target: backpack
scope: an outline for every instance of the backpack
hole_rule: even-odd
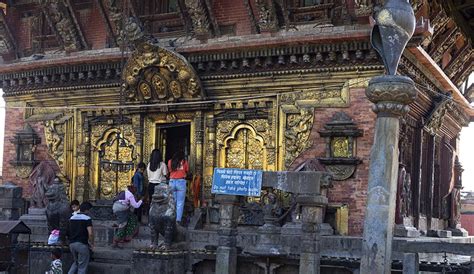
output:
[[[125,200],[125,191],[122,191],[120,192],[114,197],[113,202],[115,203],[117,201],[121,200]]]

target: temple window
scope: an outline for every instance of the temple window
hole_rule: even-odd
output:
[[[291,21],[295,23],[303,23],[307,22],[324,24],[331,23],[330,12],[334,5],[334,0],[294,0],[289,3],[289,16]]]
[[[318,4],[322,4],[321,3],[322,0],[302,0],[300,6],[302,7],[306,7],[313,6]]]
[[[164,0],[160,1],[154,0],[135,0],[134,4],[137,14],[143,23],[146,29],[152,33],[159,36],[165,34],[176,34],[184,31],[184,22],[179,11],[178,0]]]

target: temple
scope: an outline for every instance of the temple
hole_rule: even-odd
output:
[[[370,152],[373,143],[376,114],[365,94],[369,79],[384,73],[384,62],[370,42],[373,15],[385,1],[375,0],[243,0],[122,0],[18,0],[5,2],[0,8],[0,83],[6,103],[6,118],[3,165],[3,182],[12,182],[23,188],[23,197],[29,199],[34,194],[29,177],[40,163],[48,164],[64,184],[69,199],[105,203],[128,185],[139,161],[147,164],[152,150],[158,147],[167,161],[178,150],[184,150],[194,178],[189,181],[185,215],[190,225],[201,213],[203,226],[211,227],[220,206],[229,204],[210,194],[214,168],[234,168],[289,172],[311,171],[331,174],[331,183],[317,182],[322,186],[316,192],[326,198],[318,220],[324,235],[362,236],[367,198]],[[474,5],[466,1],[416,0],[411,3],[416,15],[416,29],[400,60],[398,74],[410,77],[415,83],[418,95],[409,112],[401,118],[395,235],[401,237],[437,237],[468,236],[460,223],[460,198],[462,166],[458,160],[460,131],[474,119],[474,110],[470,105],[474,92],[468,81],[474,67],[472,16]],[[251,226],[263,225],[262,210],[253,206],[258,199],[247,198],[239,202],[239,225]],[[284,190],[294,193],[293,187],[275,188],[275,193],[283,210],[291,211],[303,204]],[[288,214],[293,221],[305,211]]]

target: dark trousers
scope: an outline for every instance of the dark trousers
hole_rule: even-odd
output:
[[[149,183],[148,188],[148,195],[150,204],[151,204],[153,193],[154,195],[154,190],[155,186],[156,186],[159,184]]]

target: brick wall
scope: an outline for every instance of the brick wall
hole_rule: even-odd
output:
[[[14,138],[16,132],[22,130],[25,124],[24,119],[24,109],[19,109],[7,108],[6,110],[5,133],[3,163],[3,182],[11,181],[20,186],[23,187],[23,197],[31,197],[32,190],[28,178],[21,178],[16,175],[15,168],[10,162],[16,160],[16,147],[10,140]],[[36,147],[35,154],[36,159],[40,161],[47,161],[52,166],[54,170],[58,171],[58,168],[54,160],[48,155],[44,137],[44,128],[41,122],[30,123],[30,125],[41,139],[41,143]]]
[[[226,0],[222,0],[220,1],[214,1],[212,8],[216,18],[218,25],[222,26],[225,25],[235,25],[235,34],[240,35],[251,34],[251,28],[250,21],[247,10],[244,4],[244,1]]]
[[[97,5],[97,1],[94,1],[92,9],[84,9],[76,12],[76,17],[79,22],[79,24],[85,37],[85,39],[91,49],[101,49],[106,47],[106,41],[107,33],[105,24],[101,14]]]
[[[471,211],[470,213],[462,213],[461,216],[461,226],[468,231],[468,232],[470,236],[474,235],[474,215]]]
[[[354,174],[350,179],[343,181],[333,181],[333,188],[329,189],[328,198],[330,203],[343,203],[348,205],[349,209],[349,235],[361,235],[363,230],[363,222],[365,213],[367,185],[368,181],[368,168],[370,151],[373,141],[374,129],[376,115],[371,110],[371,104],[365,96],[365,91],[362,87],[357,89],[351,89],[351,104],[350,108],[319,108],[315,110],[314,122],[311,134],[313,145],[295,160],[292,166],[294,168],[300,165],[305,159],[326,156],[326,148],[325,139],[320,137],[319,132],[327,122],[331,121],[332,116],[337,112],[343,111],[348,114],[362,131],[364,136],[357,138],[356,151],[356,156],[362,159],[362,163],[358,165]]]

